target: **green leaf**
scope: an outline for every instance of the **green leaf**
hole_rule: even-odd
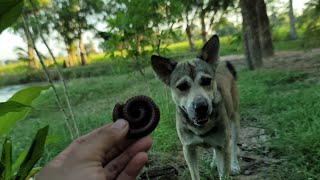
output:
[[[12,96],[7,102],[9,101],[13,101],[19,103],[20,103],[26,106],[31,106],[32,102],[39,96],[42,91],[47,89],[51,86],[46,86],[42,87],[38,86],[40,87],[29,87],[25,89],[19,91]],[[18,121],[22,119],[27,115],[30,110],[30,107],[26,107],[21,110],[17,112],[9,112],[4,115],[0,116],[0,137],[9,132],[11,129],[16,123]]]
[[[23,0],[0,0],[0,33],[5,29],[13,24],[17,19],[20,15],[22,11],[23,5]]]
[[[15,179],[18,180],[25,180],[37,162],[41,157],[43,153],[46,139],[48,133],[49,127],[50,126],[46,126],[38,131],[36,136],[27,154],[18,171]]]
[[[46,145],[54,144],[58,143],[61,138],[60,136],[48,136],[46,140]]]
[[[36,167],[32,169],[28,175],[26,179],[28,180],[37,174],[41,169],[41,167]]]
[[[17,160],[13,163],[12,170],[14,172],[16,172],[21,165],[26,156],[28,152],[26,149],[25,151],[24,151],[19,155]]]
[[[2,116],[6,114],[6,113],[13,112],[18,112],[25,109],[26,108],[32,108],[33,110],[33,107],[28,105],[23,104],[18,102],[12,101],[8,101],[6,102],[0,102],[0,116]]]
[[[5,167],[4,162],[3,164],[0,160],[0,180],[2,177],[1,176],[5,169]]]
[[[21,165],[27,154],[27,150],[25,151],[24,151],[19,155],[17,159],[14,163],[12,167],[12,171],[14,172],[18,171],[17,170]],[[45,143],[45,145],[55,144],[55,143],[59,142],[59,141],[61,137],[57,136],[47,136]]]
[[[1,162],[3,162],[5,166],[4,172],[3,174],[4,180],[11,180],[12,172],[12,144],[8,137],[6,138],[3,144],[1,160]]]

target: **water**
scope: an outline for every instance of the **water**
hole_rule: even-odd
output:
[[[6,86],[2,88],[0,88],[0,102],[4,102],[11,98],[13,94],[22,89],[26,87],[25,85],[14,85],[12,86]]]

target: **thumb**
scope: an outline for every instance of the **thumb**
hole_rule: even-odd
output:
[[[90,133],[77,139],[76,141],[80,146],[83,145],[88,148],[92,150],[97,150],[101,152],[106,152],[111,149],[114,145],[120,141],[125,138],[128,132],[129,128],[128,122],[122,119],[119,119],[111,125],[109,124],[97,129]]]

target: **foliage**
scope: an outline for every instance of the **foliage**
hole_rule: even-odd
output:
[[[21,164],[19,169],[17,172],[16,179],[21,180],[22,180],[26,179],[34,166],[41,157],[44,151],[44,147],[45,143],[49,128],[49,126],[46,126],[38,131],[34,140],[33,141],[31,146],[25,158]]]
[[[34,174],[37,170],[33,168],[37,162],[41,157],[44,151],[44,147],[48,132],[49,125],[38,131],[36,136],[33,141],[29,151],[21,153],[16,161],[13,161],[13,146],[10,138],[6,137],[3,142],[2,149],[0,164],[0,179],[6,180],[10,180],[14,179],[19,180],[24,180]],[[16,123],[28,114],[30,109],[34,109],[30,104],[40,95],[41,91],[48,89],[48,87],[30,87],[19,91],[12,96],[8,101],[0,103],[0,139],[3,135],[7,135],[8,133]]]
[[[181,8],[176,0],[172,1],[162,0],[148,1],[150,0],[135,0],[131,1],[125,0],[121,1],[113,0],[108,3],[108,13],[107,22],[110,28],[111,37],[106,46],[115,46],[114,49],[118,49],[121,44],[121,48],[127,50],[128,56],[133,57],[144,53],[146,46],[151,46],[153,50],[159,52],[159,48],[161,45],[161,40],[168,38],[173,34],[172,27],[178,20],[179,22]]]
[[[69,61],[65,61],[64,66],[68,67],[77,64],[75,57],[76,41],[79,40],[79,47],[82,54],[83,47],[82,49],[83,44],[81,44],[82,40],[82,33],[87,30],[94,30],[94,25],[100,20],[99,16],[101,16],[103,12],[104,4],[103,0],[90,1],[92,0],[57,0],[52,2],[45,12],[49,19],[50,25],[53,29],[59,33],[65,43],[68,55]],[[81,63],[86,64],[84,57]]]
[[[36,173],[39,169],[37,168],[33,168],[38,161],[41,157],[44,151],[44,149],[45,143],[49,128],[49,126],[46,126],[38,131],[34,139],[30,148],[26,154],[22,153],[22,158],[17,159],[14,163],[12,160],[12,143],[10,139],[8,138],[5,139],[2,148],[2,153],[1,160],[0,164],[2,164],[2,167],[0,167],[0,178],[4,180],[13,180],[11,179],[19,180],[23,180],[28,179]]]
[[[320,107],[318,90],[320,85],[318,80],[312,81],[308,80],[308,74],[296,72],[292,72],[269,70],[264,70],[252,73],[245,72],[240,75],[239,84],[240,82],[241,108],[242,116],[246,115],[251,117],[257,119],[261,126],[268,128],[269,132],[272,136],[271,142],[272,148],[281,153],[279,155],[284,161],[280,168],[274,169],[273,174],[280,176],[276,179],[318,179],[315,177],[320,177],[320,172],[318,168],[320,165],[320,155],[319,151],[320,147],[318,130],[320,127],[319,119],[320,115],[317,111]]]
[[[320,2],[316,0],[313,0],[309,2],[306,9],[305,9],[303,14],[301,18],[301,21],[299,25],[300,27],[305,28],[305,30],[303,36],[303,44],[305,48],[314,48],[319,46],[320,44]]]
[[[290,169],[285,164],[271,174],[283,173],[282,170],[286,170],[286,175],[281,179],[297,179],[294,177],[303,177],[299,179],[306,179],[313,176],[308,174],[316,171],[320,165],[319,162],[313,162],[320,158],[317,152],[319,149],[318,134],[319,124],[317,121],[319,114],[318,110],[319,106],[318,95],[319,84],[309,80],[303,81],[303,79],[309,77],[303,73],[271,70],[261,70],[256,72],[242,71],[239,72],[239,79],[237,83],[239,85],[241,102],[241,114],[244,120],[248,117],[254,117],[258,119],[258,123],[264,123],[274,138],[273,147],[281,152],[281,156],[285,158],[285,162],[290,162]],[[106,123],[111,121],[112,108],[116,102],[121,102],[134,95],[140,94],[144,94],[152,97],[159,106],[161,111],[161,117],[160,124],[152,135],[154,144],[151,150],[152,153],[160,154],[160,160],[165,160],[163,155],[168,153],[170,158],[173,154],[177,154],[182,148],[176,134],[175,125],[175,114],[174,110],[175,106],[171,99],[170,90],[164,86],[159,85],[159,81],[154,78],[151,68],[147,68],[146,73],[146,81],[142,80],[135,71],[128,74],[120,74],[70,80],[68,85],[76,114],[78,115],[81,132],[85,133]],[[20,147],[25,146],[29,132],[21,132],[25,129],[30,129],[49,124],[53,134],[58,134],[62,137],[68,133],[63,130],[64,124],[56,121],[56,120],[63,117],[55,103],[50,90],[40,96],[35,103],[34,107],[39,110],[32,112],[27,121],[21,121],[13,136],[21,142]],[[44,164],[62,150],[69,142],[63,139],[45,153],[41,164]],[[200,170],[204,172],[210,171],[210,167],[207,162],[211,158],[208,154],[200,163]],[[189,173],[187,169],[181,173]],[[313,163],[303,164],[312,160]],[[195,57],[193,55],[187,58]],[[180,60],[179,57],[174,60]],[[299,169],[299,171],[293,171]]]
[[[23,4],[23,0],[2,0],[0,6],[0,33],[5,29],[14,23],[20,15],[22,10]]]
[[[221,18],[215,25],[215,26],[214,30],[216,31],[218,35],[223,37],[224,36],[231,36],[236,34],[240,32],[241,30],[241,28],[236,26],[231,22],[229,21],[225,18]]]
[[[19,91],[12,96],[7,102],[3,103],[0,104],[1,109],[0,118],[0,137],[8,133],[17,122],[26,116],[29,112],[31,107],[31,103],[39,96],[42,91],[48,89],[49,87],[50,86],[39,87],[34,86],[36,87],[30,87]]]
[[[111,52],[111,54],[100,54],[90,55],[91,59],[91,64],[89,64],[85,67],[78,67],[63,69],[62,72],[65,79],[84,78],[90,77],[94,77],[106,75],[113,75],[125,73],[129,73],[135,70],[134,65],[135,63],[133,59],[129,57],[125,59],[121,57],[121,53],[119,51],[115,51],[113,57]],[[22,63],[12,64],[13,65],[0,66],[0,86],[9,85],[30,83],[31,82],[41,82],[46,81],[41,71],[28,68],[27,64]],[[241,54],[243,49],[241,41],[241,34],[235,34],[231,36],[220,37],[221,44],[220,55],[223,56]],[[178,58],[181,56],[186,56],[185,52],[189,52],[189,47],[188,42],[183,41],[171,44],[166,47],[166,51],[162,51],[162,54],[169,56],[173,58]],[[275,49],[278,51],[283,51],[300,50],[303,48],[301,40],[287,40],[285,41],[278,41],[274,42]],[[50,76],[51,74],[53,80],[59,80],[58,74],[54,71],[50,71]],[[202,44],[202,41],[198,40],[194,42],[197,49],[201,48]],[[46,65],[50,68],[52,63],[48,60]],[[58,61],[62,67],[62,58]],[[149,60],[146,57],[145,60]]]
[[[89,23],[87,15],[88,16],[96,11],[100,11],[101,5],[101,1],[79,0],[59,0],[57,1],[53,1],[48,10],[47,9],[47,14],[50,18],[53,24],[54,29],[58,31],[61,36],[66,44],[69,45],[73,41],[79,38],[82,32],[88,29],[92,29],[94,24]]]

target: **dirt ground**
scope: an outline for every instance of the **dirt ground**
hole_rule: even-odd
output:
[[[243,180],[252,180],[271,179],[267,177],[268,169],[276,168],[277,164],[281,163],[281,159],[277,159],[277,154],[268,148],[268,136],[264,129],[257,126],[255,119],[248,117],[241,119],[241,126],[240,137],[238,145],[239,149],[238,153],[240,160],[241,171],[240,175],[232,177],[232,179]],[[270,58],[264,59],[264,68],[269,69],[276,69],[281,70],[302,72],[313,75],[307,80],[320,80],[320,49],[314,49],[309,51],[302,51],[280,52],[276,53],[274,57]],[[175,159],[178,159],[179,163],[163,165],[159,166],[159,165],[154,166],[151,164],[158,164],[151,162],[156,161],[156,156],[151,156],[151,161],[146,175],[146,171],[141,175],[141,179],[162,179],[171,180],[178,179],[179,173],[182,169],[187,167],[183,159],[182,151]],[[243,56],[227,56],[221,58],[222,61],[227,60],[232,62],[236,67],[238,69],[246,68],[246,63]],[[210,179],[209,177],[204,179]]]

